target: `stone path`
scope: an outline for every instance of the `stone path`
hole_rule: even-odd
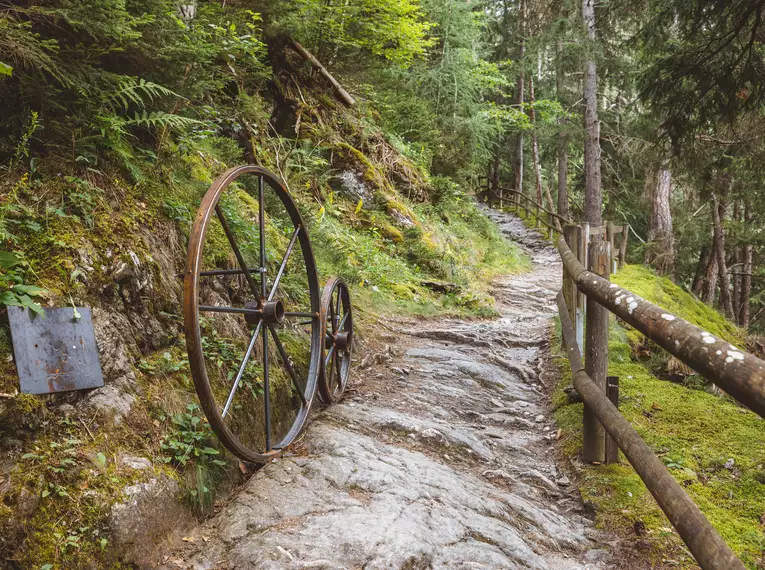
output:
[[[561,268],[556,252],[513,216],[488,211],[506,235],[523,246],[533,258],[533,271],[497,283],[495,294],[502,317],[491,322],[448,320],[403,323],[407,334],[383,335],[390,348],[365,363],[377,362],[363,370],[356,363],[356,382],[345,401],[319,414],[303,438],[306,455],[286,457],[261,469],[222,511],[194,532],[193,543],[170,559],[168,568],[339,569],[417,569],[460,568],[564,570],[608,569],[610,556],[570,487],[569,478],[555,463],[553,445],[556,429],[549,417],[539,379]]]

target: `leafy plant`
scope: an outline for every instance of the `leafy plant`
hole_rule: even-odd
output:
[[[44,314],[43,308],[33,299],[43,297],[47,294],[47,290],[25,283],[25,276],[28,265],[22,256],[6,251],[0,250],[0,304],[6,306],[18,306],[25,307],[38,314]]]
[[[220,466],[225,466],[226,462],[217,458],[220,453],[216,448],[210,447],[209,443],[213,436],[210,426],[199,413],[199,407],[195,404],[188,404],[185,411],[172,417],[172,431],[161,440],[160,447],[164,453],[163,462],[184,466],[190,462]]]

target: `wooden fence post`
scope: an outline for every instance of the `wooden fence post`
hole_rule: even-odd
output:
[[[500,185],[499,190],[499,205],[500,211],[503,207],[503,189]]]
[[[554,238],[553,231],[554,221],[553,217],[551,213],[548,213],[548,239],[552,242]]]
[[[614,226],[613,222],[606,222],[606,239],[610,245],[609,268],[609,274],[616,274],[617,269],[616,266],[615,243],[614,230]]]
[[[585,371],[593,381],[605,394],[608,363],[608,309],[591,300],[587,304],[586,312],[587,318],[585,350]],[[585,406],[583,424],[583,446],[582,455],[584,461],[601,463],[605,462],[605,432],[603,427],[597,420],[592,410]],[[610,258],[609,243],[600,236],[596,236],[589,248],[589,271],[608,279]]]
[[[587,299],[583,292],[579,292],[577,298],[575,318],[574,322],[577,342],[581,350],[584,346],[584,321],[587,305]],[[585,222],[577,226],[577,237],[576,241],[578,250],[577,255],[578,260],[583,266],[587,267],[587,256],[589,244],[589,223]]]
[[[537,203],[535,207],[535,216],[536,220],[535,227],[538,228],[540,227],[540,215],[539,204]]]
[[[622,228],[622,236],[620,244],[619,259],[619,267],[622,268],[626,261],[626,256],[627,242],[630,228],[629,224],[625,224]]]
[[[613,405],[618,409],[619,405],[619,376],[607,376],[606,381],[607,379],[606,395]],[[610,435],[606,434],[605,449],[605,460],[606,464],[613,464],[619,462],[619,448],[615,441]]]
[[[577,289],[573,278],[565,268],[564,265],[563,272],[563,285],[562,290],[571,323],[575,322],[577,310]],[[563,229],[564,238],[571,251],[578,251],[578,245],[576,241],[578,236],[578,226],[571,224],[567,224]]]

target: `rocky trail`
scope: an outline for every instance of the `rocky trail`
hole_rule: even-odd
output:
[[[357,569],[499,568],[506,569],[591,570],[615,567],[607,540],[588,519],[564,467],[557,465],[554,446],[556,430],[547,408],[543,371],[561,269],[557,252],[514,216],[491,211],[486,213],[533,257],[533,271],[496,282],[494,291],[501,317],[493,321],[411,320],[380,335],[387,348],[356,363],[351,388],[344,401],[317,414],[294,453],[265,467],[255,474],[215,517],[194,530],[180,549],[165,559],[166,568]]]

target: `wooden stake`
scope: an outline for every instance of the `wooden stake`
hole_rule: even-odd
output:
[[[613,222],[606,222],[606,238],[610,246],[609,273],[612,274],[616,274],[617,269],[616,264],[615,248],[614,246],[615,242],[614,233],[614,226]]]
[[[605,393],[608,364],[608,309],[591,300],[587,305],[586,316],[585,370],[594,383]],[[585,406],[584,415],[582,456],[584,461],[601,463],[605,461],[605,432],[602,425],[598,422],[592,410]],[[596,237],[589,249],[590,271],[607,279],[609,272],[610,254],[608,242]]]
[[[619,449],[617,444],[613,437],[606,433],[605,450],[605,456],[606,464],[614,464],[619,462]],[[619,376],[608,376],[606,394],[611,403],[618,409],[619,405]]]

